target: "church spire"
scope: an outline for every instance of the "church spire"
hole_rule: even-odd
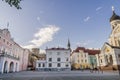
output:
[[[118,16],[115,12],[114,6],[112,6],[112,10],[113,14],[110,19],[110,23],[111,22],[115,20],[120,20],[120,16]]]
[[[72,49],[71,48],[70,40],[68,38],[68,44],[67,45],[68,49]]]

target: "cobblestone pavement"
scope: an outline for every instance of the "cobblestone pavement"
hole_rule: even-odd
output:
[[[4,74],[0,74],[0,80],[120,80],[120,76],[119,76],[118,72],[103,72],[103,73],[101,72],[97,73],[99,72],[94,72],[92,73],[88,71],[82,71],[84,72],[80,71],[75,71],[61,72],[46,72],[32,71],[23,71],[25,72],[12,73]]]

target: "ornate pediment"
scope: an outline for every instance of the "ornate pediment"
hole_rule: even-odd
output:
[[[113,48],[109,45],[107,44],[109,43],[105,43],[102,48],[101,51],[106,54],[107,54],[111,53],[112,49]]]
[[[106,46],[104,50],[105,53],[110,53],[111,52],[111,48]]]

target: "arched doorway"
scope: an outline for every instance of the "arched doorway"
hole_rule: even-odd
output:
[[[17,72],[18,64],[19,63],[16,63],[15,72]]]
[[[7,73],[8,69],[7,71],[8,63],[9,62],[5,61],[4,66],[3,73]]]
[[[10,64],[9,71],[10,73],[14,71],[14,63],[12,61]]]
[[[113,65],[113,58],[111,54],[109,58],[110,60],[110,65]]]

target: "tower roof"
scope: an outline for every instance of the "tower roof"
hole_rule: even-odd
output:
[[[70,48],[71,45],[70,44],[69,38],[68,41],[67,47]]]
[[[110,17],[110,22],[114,20],[120,20],[120,16],[118,16],[115,12],[114,10],[113,13],[113,14],[111,18]]]

